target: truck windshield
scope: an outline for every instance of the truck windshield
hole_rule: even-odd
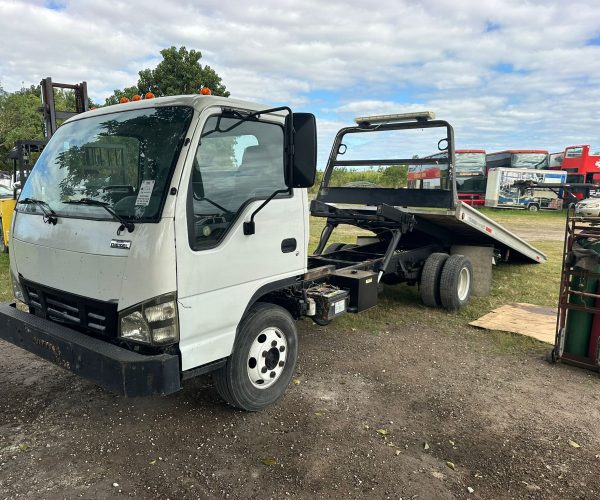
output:
[[[482,152],[456,152],[456,173],[457,177],[461,176],[484,175],[486,162],[486,155]]]
[[[543,153],[516,153],[512,155],[512,168],[544,169],[548,167],[548,161],[547,154]]]
[[[71,217],[101,219],[112,217],[99,203],[77,204],[77,200],[88,199],[103,203],[124,219],[142,221],[158,220],[170,178],[193,113],[192,107],[171,106],[132,110],[100,115],[74,121],[61,126],[43,151],[23,188],[20,199],[30,198],[41,201],[60,217]],[[38,204],[18,204],[18,211],[42,213]]]

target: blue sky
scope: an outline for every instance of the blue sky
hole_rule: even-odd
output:
[[[139,70],[156,64],[160,48],[183,45],[203,52],[202,63],[212,66],[222,77],[232,96],[272,104],[289,104],[294,110],[314,112],[318,118],[321,164],[328,153],[334,133],[360,115],[429,109],[454,125],[457,147],[495,150],[525,148],[561,151],[565,146],[582,143],[600,144],[598,137],[600,110],[600,11],[595,0],[526,2],[511,0],[489,0],[485,2],[426,0],[419,2],[404,0],[357,1],[271,0],[236,2],[229,0],[207,0],[191,2],[145,1],[142,8],[136,2],[71,0],[17,1],[0,0],[0,31],[4,36],[0,51],[0,85],[11,91],[51,75],[55,81],[72,82],[87,80],[91,96],[100,102],[115,89],[134,84]]]

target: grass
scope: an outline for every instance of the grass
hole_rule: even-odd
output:
[[[375,335],[394,327],[408,328],[423,325],[451,333],[461,332],[478,337],[485,335],[490,350],[496,353],[509,353],[517,351],[546,349],[547,345],[530,338],[505,332],[485,331],[467,327],[468,323],[507,303],[523,302],[552,307],[557,306],[563,246],[562,241],[547,241],[528,241],[547,255],[548,260],[545,264],[502,263],[493,267],[493,281],[491,294],[486,297],[473,297],[469,305],[461,310],[453,313],[438,309],[427,308],[421,302],[417,287],[405,285],[387,286],[380,296],[378,307],[357,315],[347,315],[338,319],[332,326],[341,330],[359,329],[370,331]],[[532,212],[484,209],[483,213],[501,223],[519,224],[522,220],[524,225],[539,224],[541,232],[546,228],[564,228],[564,212]],[[340,227],[332,233],[331,242],[354,243],[358,234],[368,234],[351,227]],[[323,220],[311,218],[311,235],[309,248],[313,250],[316,246],[324,224]]]
[[[13,298],[12,288],[10,280],[9,269],[9,258],[8,254],[3,254],[3,252],[0,256],[0,301],[4,302],[12,300]]]
[[[510,209],[482,208],[477,209],[485,215],[500,223],[522,219],[529,222],[537,220],[560,220],[564,221],[566,217],[566,210],[543,210],[536,212],[529,212],[524,210]]]

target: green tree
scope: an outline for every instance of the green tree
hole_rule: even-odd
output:
[[[0,88],[0,169],[5,170],[13,169],[11,163],[7,157],[10,151],[14,147],[17,140],[44,140],[43,117],[39,110],[41,103],[41,86],[32,86],[10,93]],[[54,89],[55,108],[60,111],[75,111],[75,98],[74,91],[63,89]],[[89,99],[90,107],[97,106]]]
[[[139,78],[136,85],[122,90],[116,89],[113,95],[106,99],[106,105],[118,103],[121,97],[131,97],[136,94],[142,95],[148,92],[154,93],[157,97],[171,95],[194,94],[202,87],[207,87],[211,89],[213,95],[228,97],[230,94],[222,83],[221,77],[208,65],[203,66],[199,63],[202,56],[201,52],[193,49],[189,50],[184,46],[178,49],[173,46],[159,51],[164,59],[153,69],[144,69],[139,72]]]
[[[41,103],[38,95],[30,89],[23,89],[13,93],[4,93],[0,98],[0,168],[5,171],[11,169],[11,165],[7,157],[10,151],[14,146],[16,141],[20,139],[39,140],[44,140],[42,117],[37,110]]]
[[[142,93],[137,86],[131,86],[133,87],[128,87],[121,90],[119,89],[115,89],[113,95],[105,99],[105,105],[111,105],[118,104],[120,99],[124,97],[131,99],[132,96],[137,94],[141,95]]]

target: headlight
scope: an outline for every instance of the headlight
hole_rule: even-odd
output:
[[[26,298],[20,283],[19,279],[14,274],[11,269],[10,275],[11,277],[12,288],[14,297],[19,301],[26,303],[27,303]]]
[[[142,303],[123,311],[119,315],[119,336],[124,339],[147,344],[160,345],[166,345],[178,342],[179,336],[177,304],[175,294],[171,293]]]

